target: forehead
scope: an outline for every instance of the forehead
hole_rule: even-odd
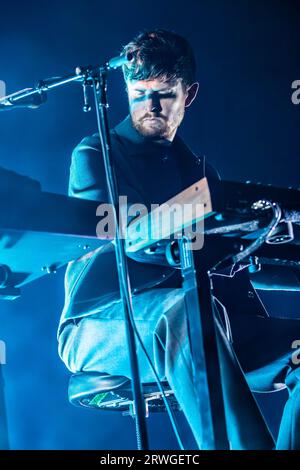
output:
[[[181,81],[180,79],[176,79],[165,81],[163,81],[158,79],[155,79],[151,80],[141,80],[127,81],[127,86],[129,90],[152,91],[160,91],[165,90],[176,89],[181,87]]]

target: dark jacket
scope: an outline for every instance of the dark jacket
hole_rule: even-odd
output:
[[[128,196],[128,203],[144,203],[149,209],[151,203],[162,203],[205,176],[211,182],[219,178],[215,169],[206,162],[204,157],[196,157],[178,135],[169,146],[148,143],[132,126],[130,118],[128,117],[111,131],[112,150],[117,177],[119,194]],[[119,300],[119,290],[114,249],[111,243],[79,259],[68,264],[65,277],[65,303],[60,322],[61,327],[65,321],[95,313],[112,302]],[[106,182],[99,135],[95,134],[83,139],[73,152],[70,172],[69,195],[101,202],[107,202]],[[146,288],[161,287],[178,287],[178,275],[175,281],[173,269],[160,266],[139,263],[130,259],[128,261],[132,288],[136,292]]]

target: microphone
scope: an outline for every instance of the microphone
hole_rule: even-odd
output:
[[[116,69],[132,61],[134,57],[133,52],[129,52],[126,54],[124,54],[113,58],[108,61],[107,64],[108,68],[112,69]]]
[[[32,88],[28,88],[23,90],[22,90],[12,94],[4,97],[0,99],[0,110],[8,110],[16,108],[24,108],[35,109],[47,101],[47,94],[41,90],[37,91],[36,89]],[[31,90],[33,93],[28,95]],[[22,96],[25,92],[26,96]]]

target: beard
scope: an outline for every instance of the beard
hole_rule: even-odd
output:
[[[169,139],[173,136],[180,124],[184,116],[184,109],[182,112],[178,112],[173,114],[167,118],[163,116],[147,113],[141,117],[135,116],[135,112],[131,114],[132,125],[143,137],[154,140],[165,139]]]
[[[154,139],[165,138],[169,135],[171,129],[170,129],[167,121],[163,118],[159,117],[145,116],[142,118],[137,119],[132,115],[132,122],[133,126],[142,136]]]

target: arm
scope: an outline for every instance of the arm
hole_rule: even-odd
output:
[[[68,191],[69,196],[105,202],[107,201],[106,180],[99,136],[95,133],[94,135],[83,139],[75,148],[72,153],[72,157],[70,169],[70,175]]]

